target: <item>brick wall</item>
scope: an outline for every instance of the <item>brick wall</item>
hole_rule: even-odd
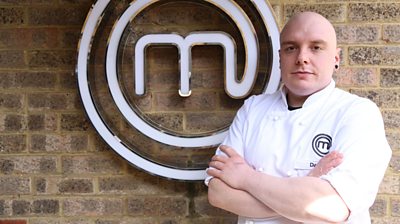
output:
[[[236,219],[232,215],[209,206],[206,199],[206,189],[202,183],[192,183],[173,181],[153,176],[132,167],[104,144],[86,118],[78,94],[74,72],[76,61],[76,49],[83,22],[93,2],[89,0],[0,0],[0,224],[79,223],[103,224],[132,223],[234,223]],[[335,77],[339,86],[357,94],[370,98],[380,106],[385,120],[388,139],[394,152],[393,157],[376,201],[371,210],[374,223],[400,223],[400,123],[400,3],[396,1],[367,1],[315,0],[311,1],[291,0],[284,1],[270,0],[281,26],[291,14],[300,10],[311,10],[319,12],[332,21],[336,27],[340,46],[343,50],[341,68]],[[170,106],[161,104],[157,108]]]

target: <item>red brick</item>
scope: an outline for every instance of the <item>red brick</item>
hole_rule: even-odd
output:
[[[0,93],[0,109],[16,110],[14,111],[16,111],[22,108],[23,100],[23,95],[21,94],[13,94],[15,93],[6,94]]]
[[[183,114],[177,113],[157,113],[153,114],[148,115],[150,119],[151,120],[155,122],[159,127],[160,128],[170,130],[177,132],[182,132],[183,130]]]
[[[85,193],[93,193],[93,184],[91,180],[85,179],[66,179],[68,180],[63,180],[58,184],[59,188],[59,192],[62,193],[78,194]]]
[[[381,108],[399,108],[400,106],[400,100],[399,93],[397,90],[369,89],[371,90],[355,89],[350,89],[350,92],[355,94],[369,99],[373,101]]]
[[[84,131],[88,130],[91,126],[89,122],[84,115],[80,114],[62,114],[61,117],[61,130],[70,131]]]
[[[29,8],[28,14],[28,18],[29,24],[34,25],[61,25],[65,26],[70,25],[68,26],[75,25],[82,25],[86,17],[86,15],[89,10],[90,5],[86,4],[85,6],[81,5],[76,6],[72,7],[65,7],[67,6],[61,7],[33,7]]]
[[[192,71],[191,84],[191,89],[195,90],[198,89],[214,89],[223,90],[224,88],[224,75],[223,70],[199,69],[193,69]]]
[[[54,174],[57,172],[56,167],[57,161],[55,157],[49,156],[34,156],[30,155],[32,156],[16,156],[2,157],[7,160],[5,161],[10,161],[4,165],[10,164],[9,165],[9,167],[12,163],[12,167],[10,167],[8,172],[18,174],[49,174],[53,173]]]
[[[25,15],[24,10],[22,7],[8,8],[1,8],[0,6],[0,25],[20,25],[24,23],[25,22],[24,17],[25,19],[24,13]]]
[[[400,69],[382,68],[381,71],[381,86],[384,87],[400,87]]]
[[[192,65],[194,69],[224,69],[224,53],[222,48],[218,46],[206,45],[207,46],[202,46],[196,47],[192,49]]]
[[[25,220],[0,220],[0,224],[25,224],[28,222]]]
[[[28,119],[28,130],[33,131],[55,131],[57,128],[57,117],[59,117],[55,114],[36,114],[34,115],[29,115],[27,119]]]
[[[69,72],[63,72],[58,74],[59,78],[59,84],[60,88],[65,89],[69,89],[73,90],[77,89],[77,78],[73,71]]]
[[[350,65],[382,65],[398,65],[400,62],[400,46],[387,46],[383,47],[369,46],[361,46],[359,47],[349,47],[349,61]]]
[[[77,48],[80,36],[80,29],[63,29],[65,30],[61,30],[59,34],[60,36],[58,42],[59,46],[63,48],[75,49]]]
[[[56,48],[58,44],[58,32],[56,29],[46,28],[35,28],[37,29],[29,28],[13,28],[9,29],[0,29],[0,48],[19,49],[44,48]]]
[[[30,110],[35,110],[42,111],[43,109],[48,110],[65,110],[72,109],[76,108],[76,103],[77,97],[75,94],[65,93],[31,93],[33,94],[28,94],[28,106]]]
[[[216,92],[192,92],[192,96],[185,98],[180,96],[177,91],[174,93],[159,93],[155,94],[155,109],[161,111],[167,111],[171,110],[184,111],[190,110],[199,111],[211,110],[216,109],[217,103],[217,96]]]
[[[193,26],[197,24],[207,24],[211,21],[213,21],[220,15],[217,10],[213,8],[207,7],[201,4],[195,4],[185,3],[177,2],[179,3],[167,4],[163,7],[159,7],[154,10],[151,14],[153,16],[150,22],[154,22],[158,24],[164,25],[173,24],[187,25]]]
[[[398,150],[400,150],[400,133],[395,131],[391,131],[389,129],[386,133],[387,139],[393,151]],[[400,165],[399,167],[399,172],[400,170]]]
[[[400,41],[400,25],[396,25],[398,24],[394,25],[384,25],[383,28],[383,40],[389,43],[399,43]]]
[[[348,7],[348,16],[349,22],[389,22],[400,21],[400,14],[399,16],[400,5],[398,2],[394,3],[383,3],[350,3]]]
[[[383,118],[385,123],[385,127],[388,129],[399,129],[400,127],[400,110],[386,110],[381,114],[383,114]]]
[[[386,194],[399,194],[400,192],[400,181],[399,176],[391,175],[386,175],[383,180],[381,184],[380,183],[379,193]]]
[[[62,172],[66,174],[102,174],[100,173],[107,174],[117,174],[122,172],[122,167],[124,163],[120,159],[120,158],[115,155],[114,157],[103,155],[90,155],[86,156],[80,155],[75,156],[66,156],[62,157]]]
[[[0,0],[0,3],[3,5],[16,5],[20,6],[25,4],[31,6],[37,4],[55,4],[51,1],[47,0],[17,0],[19,1],[11,0]]]
[[[54,214],[58,214],[60,209],[60,203],[58,200],[46,199],[41,199],[39,200],[35,200],[32,202],[32,206],[31,211],[33,214],[45,215]]]
[[[30,178],[6,177],[8,176],[4,177],[0,177],[0,195],[10,195],[29,194],[30,192],[30,185],[31,181]]]
[[[33,51],[29,51],[28,54],[28,63],[30,67],[39,68],[46,68],[50,67],[57,68],[68,68],[73,69],[76,64],[76,50],[35,50]]]
[[[341,67],[338,71],[334,73],[334,78],[336,82],[337,85],[341,87],[360,87],[377,86],[379,81],[379,78],[377,69],[373,68],[351,68]]]
[[[220,130],[222,128],[228,128],[233,120],[235,113],[230,113],[224,112],[214,113],[206,112],[204,113],[188,113],[186,117],[186,123],[185,121],[186,126],[185,128],[191,133],[213,133]]]
[[[377,197],[373,205],[370,209],[371,216],[373,216],[377,217],[378,216],[382,217],[387,215],[387,212],[388,202],[385,198],[381,198]]]
[[[63,212],[65,216],[71,216],[75,217],[90,216],[97,217],[101,216],[122,215],[123,211],[124,200],[115,198],[113,199],[88,198],[69,198],[64,200],[63,205]]]
[[[42,89],[55,89],[56,79],[57,78],[56,73],[48,72],[1,72],[0,88],[9,89],[29,88]]]
[[[3,68],[20,68],[25,66],[24,56],[24,52],[23,51],[11,50],[1,50],[0,53],[0,67]]]
[[[321,14],[329,20],[329,21],[334,22],[344,22],[346,18],[346,5],[342,4],[339,4],[334,3],[330,4],[285,4],[284,11],[284,22],[287,22],[288,19],[295,14],[302,11],[313,11]]]
[[[88,137],[85,135],[78,135],[74,134],[70,135],[64,134],[60,135],[56,134],[35,134],[31,136],[31,141],[30,150],[33,152],[60,152],[58,153],[67,152],[78,152],[85,151],[88,147]]]
[[[235,216],[235,215],[231,213],[215,207],[211,206],[208,202],[207,196],[203,195],[205,196],[200,196],[195,198],[194,202],[195,204],[195,208],[197,213],[203,216],[224,216],[231,217]]]
[[[0,131],[11,132],[19,132],[24,130],[26,126],[26,120],[24,116],[16,114],[4,114],[0,115]]]
[[[335,27],[337,34],[338,43],[343,44],[350,44],[371,43],[378,43],[380,36],[380,26],[376,25],[362,25],[364,26],[356,25],[337,25],[339,26],[335,26]]]
[[[26,151],[26,135],[17,135],[11,134],[9,135],[0,135],[0,154],[6,154],[19,153],[25,151]]]
[[[394,198],[392,199],[391,200],[391,212],[392,216],[399,217],[400,215],[400,200],[396,199],[398,198]]]
[[[35,188],[37,192],[41,194],[52,195],[57,194],[57,195],[61,194],[65,195],[82,194],[92,194],[94,190],[93,180],[84,178],[64,178],[57,176],[48,176],[50,177],[40,178],[36,179],[35,184]]]
[[[157,197],[139,197],[137,198],[132,198],[128,200],[128,211],[129,215],[134,216],[176,216],[174,217],[181,216],[186,216],[188,212],[188,202],[185,198],[177,197],[161,197],[163,198]]]

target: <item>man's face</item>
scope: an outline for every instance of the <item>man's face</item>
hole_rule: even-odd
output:
[[[282,32],[281,37],[280,62],[282,80],[289,92],[289,94],[293,94],[298,97],[308,96],[324,88],[330,83],[335,66],[339,64],[339,49],[336,48],[336,38],[333,27],[326,21],[322,21],[320,17],[314,18],[304,16],[290,22]]]

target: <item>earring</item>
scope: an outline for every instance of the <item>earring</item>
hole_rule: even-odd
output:
[[[335,69],[338,69],[339,67],[340,66],[336,64],[335,67]]]

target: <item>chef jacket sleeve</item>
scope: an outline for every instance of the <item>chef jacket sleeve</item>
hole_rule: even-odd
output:
[[[347,205],[350,211],[349,221],[360,212],[368,210],[374,202],[381,182],[383,178],[391,156],[391,150],[386,138],[383,121],[379,108],[373,102],[366,100],[353,104],[347,111],[338,124],[339,128],[333,141],[332,149],[340,151],[343,155],[343,162],[337,167],[327,174],[321,177],[332,185]]]

